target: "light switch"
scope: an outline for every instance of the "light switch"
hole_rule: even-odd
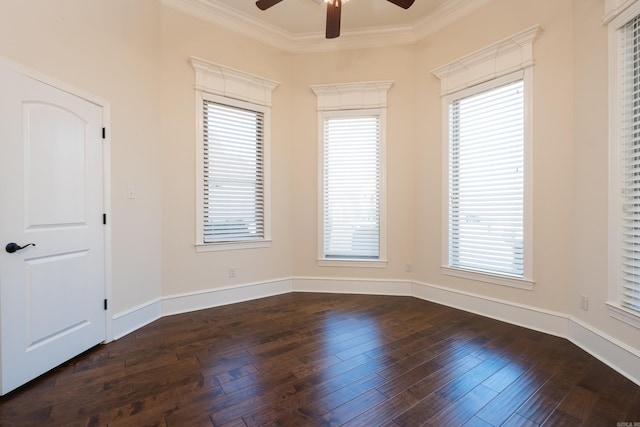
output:
[[[127,188],[127,195],[128,199],[135,199],[135,188],[133,185],[129,185]]]

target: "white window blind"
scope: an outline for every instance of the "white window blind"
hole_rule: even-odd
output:
[[[523,231],[524,191],[524,115],[523,80],[507,84],[462,98],[454,99],[449,105],[449,254],[449,266],[464,269],[519,278],[524,277]]]
[[[624,26],[624,40],[622,44],[623,72],[622,86],[623,90],[623,121],[621,154],[622,182],[622,203],[620,260],[621,302],[622,306],[633,310],[640,311],[640,17],[636,17]]]
[[[380,119],[378,115],[368,116],[326,117],[324,121],[323,185],[324,245],[324,259],[340,258],[355,259],[378,259],[380,254]]]
[[[214,243],[252,241],[264,239],[264,138],[263,134],[264,116],[262,112],[248,110],[204,100],[203,110],[204,116],[204,172],[203,239],[204,243]]]

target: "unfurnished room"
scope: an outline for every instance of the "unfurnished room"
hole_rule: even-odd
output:
[[[640,0],[0,0],[0,415],[1,426],[434,426],[640,426]]]

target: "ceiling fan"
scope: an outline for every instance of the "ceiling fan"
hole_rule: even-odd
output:
[[[327,4],[326,29],[326,39],[337,38],[340,34],[340,26],[342,3],[349,0],[324,0]],[[260,10],[265,10],[281,2],[283,0],[257,0],[256,5]],[[407,9],[413,4],[415,0],[386,0],[402,8]]]

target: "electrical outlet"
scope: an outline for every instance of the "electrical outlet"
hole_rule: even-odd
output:
[[[584,295],[582,295],[580,299],[580,308],[585,311],[588,311],[588,297]]]
[[[232,278],[236,277],[237,273],[237,271],[236,267],[229,267],[229,277]]]

